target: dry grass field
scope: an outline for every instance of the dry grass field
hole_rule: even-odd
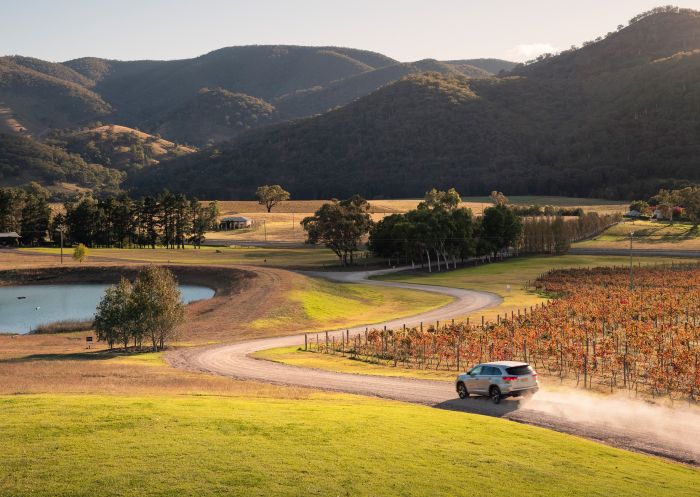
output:
[[[211,232],[206,235],[208,240],[224,243],[247,242],[270,242],[303,243],[306,235],[299,223],[304,217],[312,215],[326,200],[285,201],[273,208],[272,213],[267,213],[266,208],[255,201],[218,201],[221,216],[238,215],[251,218],[254,224],[253,228],[221,232]],[[626,203],[614,201],[561,197],[551,197],[518,196],[509,198],[514,205],[550,205],[571,208],[580,207],[587,211],[597,212],[603,214],[624,212],[627,207]],[[415,208],[423,199],[392,199],[390,200],[370,200],[371,212],[374,221],[378,221],[388,215],[405,212]],[[492,205],[490,197],[464,197],[461,206],[471,209],[475,216],[481,215],[484,209]]]
[[[626,221],[613,226],[594,238],[577,243],[573,247],[580,248],[611,249],[629,249],[630,233],[634,233],[632,238],[634,250],[700,250],[700,232],[697,226],[687,223],[671,223],[664,221]]]

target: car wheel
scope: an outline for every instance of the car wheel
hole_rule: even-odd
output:
[[[457,385],[457,392],[459,396],[460,399],[465,399],[469,397],[469,393],[464,383],[460,381]]]
[[[495,386],[494,386],[489,390],[489,394],[491,401],[495,404],[499,404],[501,400],[501,393],[499,388]]]

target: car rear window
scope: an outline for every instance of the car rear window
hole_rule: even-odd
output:
[[[524,365],[520,366],[516,366],[507,368],[506,370],[508,374],[517,376],[526,375],[532,373],[532,368],[528,365]]]

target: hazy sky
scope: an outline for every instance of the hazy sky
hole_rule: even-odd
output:
[[[3,21],[0,33],[0,53],[28,55],[54,61],[61,61],[83,56],[93,56],[117,59],[169,59],[193,57],[225,46],[257,44],[335,45],[374,50],[402,61],[412,61],[425,58],[450,59],[493,57],[522,61],[546,51],[560,50],[606,33],[636,14],[667,2],[663,0],[348,0],[244,0],[121,0],[108,2],[101,0],[0,0],[0,11]],[[679,6],[700,9],[700,0],[686,0]]]

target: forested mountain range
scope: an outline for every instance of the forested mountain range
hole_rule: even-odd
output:
[[[115,61],[88,57],[58,64],[25,57],[0,57],[0,134],[0,186],[37,181],[45,185],[112,190],[120,185],[137,193],[160,191],[163,187],[205,198],[249,198],[261,183],[281,183],[297,198],[325,198],[360,193],[369,197],[421,196],[428,187],[454,187],[466,194],[484,194],[496,189],[512,194],[553,194],[620,198],[637,197],[700,179],[700,12],[666,6],[635,17],[628,25],[584,45],[522,65],[491,59],[399,62],[378,53],[337,47],[257,46],[223,48],[193,59],[169,61]]]
[[[78,188],[113,188],[117,178],[123,178],[126,174],[114,174],[104,181],[95,177],[100,168],[114,169],[132,176],[162,161],[195,152],[196,148],[215,144],[262,127],[320,113],[339,107],[408,75],[431,71],[488,78],[493,71],[512,68],[512,63],[489,59],[443,63],[432,60],[404,64],[378,53],[339,47],[246,46],[225,48],[191,59],[164,61],[118,61],[87,57],[59,63],[21,56],[0,57],[0,133],[6,133],[0,144],[9,148],[0,151],[3,157],[15,157],[17,148],[26,151],[29,162],[42,156],[42,166],[24,169],[6,164],[0,177],[0,186],[35,180],[55,191]],[[56,161],[49,167],[47,150],[57,150]],[[86,168],[91,170],[83,175],[75,172]],[[66,170],[66,156],[71,166]]]
[[[196,58],[166,61],[119,61],[84,57],[59,64],[21,56],[0,57],[0,131],[20,131],[42,137],[51,129],[83,127],[99,121],[128,126],[152,133],[174,129],[179,141],[199,146],[231,138],[243,131],[283,120],[313,115],[348,103],[406,75],[430,69],[463,74],[473,77],[489,77],[491,72],[463,60],[443,65],[436,61],[404,64],[378,53],[338,47],[265,46],[246,46],[219,49]],[[206,121],[211,115],[213,123],[202,123],[211,129],[209,134],[193,126],[182,126],[182,120]],[[511,67],[509,62],[476,60],[474,64],[496,68]],[[324,88],[344,88],[325,93]],[[284,109],[276,110],[279,102],[284,102]]]
[[[478,194],[497,189],[513,194],[589,195],[622,198],[654,193],[659,187],[700,180],[700,12],[674,8],[662,8],[636,17],[629,25],[579,48],[548,56],[496,77],[474,79],[446,70],[410,75],[333,111],[308,119],[261,129],[216,147],[149,169],[130,183],[141,191],[154,191],[163,187],[214,198],[249,197],[257,184],[281,182],[296,197],[344,196],[357,192],[370,196],[418,196],[431,186],[442,188],[453,186],[464,194]]]

